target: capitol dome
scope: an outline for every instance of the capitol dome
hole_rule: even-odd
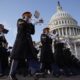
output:
[[[77,22],[70,14],[63,10],[61,4],[60,6],[60,2],[58,2],[57,9],[56,13],[54,14],[53,15],[50,20],[48,26],[50,28],[50,32],[51,31],[55,29],[59,35],[60,37],[64,37],[69,36],[67,37],[71,36],[74,36],[78,34],[80,34],[80,27],[79,27]]]
[[[57,10],[57,11],[51,18],[50,23],[49,21],[50,24],[56,22],[54,21],[58,22],[60,20],[66,21],[64,22],[65,24],[69,21],[70,22],[72,22],[72,24],[77,25],[77,21],[74,19],[73,19],[71,15],[61,9],[62,10]],[[68,24],[70,24],[69,22]],[[59,23],[58,25],[60,25]]]
[[[72,18],[71,15],[70,15],[66,12],[62,10],[57,11],[53,16],[52,15],[51,21],[62,18]]]

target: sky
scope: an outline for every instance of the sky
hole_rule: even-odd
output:
[[[7,40],[9,44],[9,46],[13,46],[14,42],[16,38],[17,29],[17,25],[16,24],[18,19],[23,17],[21,16],[23,12],[24,13],[25,11],[29,11],[31,12],[33,16],[32,18],[34,18],[34,14],[35,10],[38,10],[40,13],[40,18],[43,18],[44,22],[43,24],[39,24],[35,26],[35,33],[32,37],[34,42],[35,40],[36,42],[40,41],[40,36],[42,32],[43,28],[47,27],[50,20],[54,13],[56,12],[57,2],[60,1],[61,7],[62,5],[64,11],[68,12],[73,18],[77,20],[79,25],[80,25],[80,0],[0,0],[0,24],[2,24],[6,27],[5,28],[9,29],[9,30],[8,34],[5,35]]]

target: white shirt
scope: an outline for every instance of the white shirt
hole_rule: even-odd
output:
[[[57,38],[58,40],[58,34],[56,33],[57,34],[49,33],[49,37],[52,39],[53,39],[54,42]]]
[[[0,37],[5,35],[4,34],[3,32],[0,32]]]

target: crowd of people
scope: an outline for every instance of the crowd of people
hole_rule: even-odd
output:
[[[73,75],[77,75],[80,74],[80,61],[73,55],[72,54],[70,50],[67,46],[66,43],[61,42],[59,39],[59,37],[55,30],[54,29],[51,35],[49,28],[44,28],[40,38],[41,45],[40,46],[40,50],[38,50],[35,46],[35,42],[32,39],[31,35],[35,34],[35,25],[31,23],[31,20],[30,20],[32,16],[31,12],[24,12],[21,19],[18,19],[17,24],[17,33],[15,41],[13,47],[8,47],[8,43],[4,35],[8,33],[8,30],[4,28],[4,25],[2,24],[0,24],[0,77],[5,75],[9,75],[10,79],[11,80],[17,80],[16,74],[21,74],[21,73],[25,76],[30,75],[32,76],[37,74],[35,73],[42,73],[42,75],[51,74],[56,77],[59,77],[61,75],[69,76]],[[40,58],[37,56],[39,52],[40,51]],[[53,49],[54,47],[54,51],[53,53]]]

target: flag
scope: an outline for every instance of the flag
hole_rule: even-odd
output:
[[[39,11],[36,10],[34,14],[34,17],[38,19],[40,15]]]

